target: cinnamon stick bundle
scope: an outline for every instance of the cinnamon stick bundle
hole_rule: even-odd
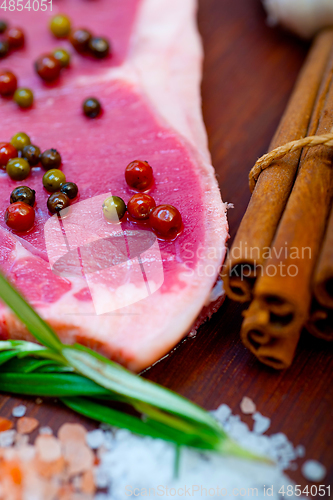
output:
[[[302,327],[308,318],[311,300],[311,282],[316,263],[318,259],[322,240],[333,197],[333,148],[317,146],[303,151],[298,174],[277,231],[261,276],[257,280],[254,290],[254,299],[246,314],[241,333],[243,341],[261,361],[276,368],[285,368],[290,365],[296,348]],[[321,113],[321,104],[316,107],[310,126],[311,134],[316,126],[316,135],[328,133],[333,127],[333,54],[319,94],[319,102],[325,103]]]
[[[294,182],[300,158],[300,152],[295,152],[268,168],[260,175],[248,207],[241,224],[223,270],[222,275],[227,295],[232,299],[242,302],[250,301],[252,295],[252,290],[257,276],[261,274],[267,251],[271,244]],[[302,138],[308,135],[308,128],[320,85],[326,70],[333,43],[333,32],[329,30],[319,34],[314,43],[299,78],[279,127],[270,145],[271,150],[290,141]],[[317,111],[322,103],[317,100]]]

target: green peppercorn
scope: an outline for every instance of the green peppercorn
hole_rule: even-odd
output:
[[[0,20],[0,34],[4,33],[5,32],[7,28],[7,24],[4,20]]]
[[[63,193],[59,192],[54,192],[56,193],[51,194],[47,202],[47,206],[50,213],[53,214],[57,213],[66,208],[70,205],[70,201],[67,195]]]
[[[18,132],[18,133],[14,135],[11,139],[11,143],[18,151],[22,151],[23,149],[26,145],[30,145],[31,143],[29,136],[26,133],[22,132]]]
[[[119,222],[119,220],[123,218],[126,212],[126,205],[124,201],[119,197],[115,196],[111,196],[106,199],[103,203],[102,207],[104,216],[108,221],[113,222]]]
[[[100,114],[101,110],[101,105],[99,101],[95,98],[91,97],[91,98],[86,99],[83,104],[83,110],[85,115],[90,118],[95,118]]]
[[[3,58],[4,58],[8,55],[9,51],[9,45],[7,41],[5,40],[1,40],[0,43],[0,59]]]
[[[22,153],[22,157],[26,159],[29,162],[30,166],[36,166],[40,161],[40,157],[41,153],[40,148],[34,145],[28,145],[23,148]]]
[[[71,200],[75,198],[77,198],[76,197],[78,193],[78,188],[76,184],[72,182],[69,182],[62,184],[60,191],[68,196]]]
[[[32,207],[34,206],[35,202],[35,191],[30,188],[26,186],[19,186],[14,189],[11,194],[10,199],[10,203],[23,202]]]
[[[6,171],[9,176],[12,180],[17,180],[17,181],[26,179],[28,176],[30,172],[30,166],[27,160],[23,158],[14,158],[10,160],[9,160],[6,167]]]
[[[68,67],[70,63],[71,56],[70,56],[69,52],[64,49],[60,48],[57,49],[53,51],[53,55],[59,62],[62,68]]]
[[[56,169],[61,165],[61,156],[57,150],[55,149],[49,149],[45,151],[44,151],[41,156],[41,161],[42,165],[45,170]]]
[[[43,177],[43,184],[46,190],[50,192],[54,192],[59,191],[61,186],[66,182],[66,178],[64,173],[61,170],[57,169],[51,169],[46,172]]]
[[[108,56],[110,52],[110,46],[108,40],[104,38],[100,37],[93,37],[89,42],[89,49],[94,57],[100,59],[104,58]]]
[[[51,19],[50,24],[50,29],[53,35],[57,37],[58,38],[63,38],[67,37],[70,33],[71,29],[71,24],[70,19],[66,16],[62,14],[57,14]]]
[[[33,93],[30,89],[26,88],[19,88],[15,91],[13,99],[21,108],[28,108],[32,106],[34,98]]]

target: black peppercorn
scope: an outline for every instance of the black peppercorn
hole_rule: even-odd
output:
[[[4,33],[5,32],[7,28],[7,24],[4,20],[0,20],[0,34]]]
[[[101,110],[101,105],[99,101],[95,98],[91,97],[91,98],[86,99],[83,104],[83,110],[85,115],[90,118],[95,118],[100,114]]]
[[[78,192],[78,188],[76,184],[72,182],[68,182],[61,185],[60,191],[68,196],[68,198],[72,200],[73,199],[77,196]]]
[[[6,40],[2,40],[1,42],[0,40],[0,58],[4,58],[8,55],[9,49],[9,45],[7,41]]]
[[[19,186],[14,189],[11,194],[10,199],[10,203],[22,202],[33,207],[35,203],[35,191],[30,188],[26,186]]]
[[[48,197],[47,205],[49,212],[53,214],[57,213],[66,208],[70,205],[70,201],[67,195],[63,193],[59,192],[54,192],[56,193],[51,194],[49,198]]]
[[[88,30],[84,29],[76,29],[70,36],[70,41],[75,50],[80,53],[88,52],[89,50],[89,44],[92,37],[91,33]]]
[[[56,149],[49,149],[45,151],[44,151],[41,156],[41,161],[42,165],[45,170],[56,169],[58,169],[61,164],[61,157],[59,153]]]
[[[27,160],[30,165],[30,166],[34,166],[38,164],[40,161],[40,157],[41,153],[39,148],[37,146],[33,145],[28,145],[23,148],[22,152],[22,156]]]
[[[99,59],[100,59],[104,58],[108,56],[110,52],[110,45],[107,39],[100,37],[94,37],[90,40],[89,44],[89,48],[93,56]]]

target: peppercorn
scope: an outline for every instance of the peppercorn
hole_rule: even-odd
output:
[[[148,189],[151,185],[153,181],[153,172],[152,168],[147,161],[136,160],[132,162],[126,167],[125,172],[125,179],[128,185],[132,188],[141,191]]]
[[[22,157],[26,159],[30,165],[31,166],[36,166],[40,161],[40,157],[41,153],[40,148],[34,145],[28,145],[23,148],[22,153]]]
[[[54,192],[56,193],[51,194],[47,202],[47,206],[50,213],[53,214],[57,213],[66,208],[70,205],[70,201],[67,195],[63,193],[59,192]]]
[[[5,40],[0,40],[0,59],[3,58],[4,58],[8,55],[9,49],[9,45],[7,41]]]
[[[50,82],[55,80],[59,77],[61,69],[61,65],[58,59],[57,59],[51,54],[45,54],[40,56],[35,63],[35,69],[38,75],[45,81]]]
[[[27,160],[23,158],[14,158],[9,160],[6,167],[6,171],[10,178],[15,181],[19,180],[23,180],[27,178],[30,172],[30,166]]]
[[[41,156],[41,163],[43,167],[45,170],[56,169],[61,165],[61,156],[57,150],[55,149],[49,149],[45,151],[44,151]]]
[[[89,43],[89,49],[92,54],[95,58],[101,59],[106,57],[109,55],[110,51],[110,46],[108,40],[104,38],[100,37],[92,37]]]
[[[180,231],[182,227],[182,219],[180,214],[178,210],[174,207],[170,205],[158,205],[150,214],[149,221],[150,225],[156,232],[162,236],[170,238],[174,238]]]
[[[57,37],[58,38],[63,38],[67,37],[70,33],[71,29],[71,24],[70,20],[67,16],[60,14],[58,14],[52,18],[50,22],[50,29],[53,35]]]
[[[14,28],[10,28],[6,34],[6,38],[8,42],[10,50],[11,49],[17,49],[22,48],[25,42],[25,36],[23,31],[21,28],[17,28],[13,27]]]
[[[58,60],[62,68],[68,67],[70,63],[70,56],[69,52],[64,49],[60,48],[59,48],[55,50],[54,50],[52,55]]]
[[[116,196],[111,196],[104,201],[102,207],[104,216],[108,221],[117,223],[121,219],[123,218],[126,212],[126,205],[124,201],[120,197]]]
[[[59,191],[61,186],[66,182],[66,178],[64,173],[61,170],[57,169],[51,169],[46,172],[43,177],[43,185],[47,191],[51,192],[55,192]]]
[[[20,232],[24,232],[30,230],[33,226],[35,218],[35,213],[34,209],[30,206],[23,202],[18,201],[18,202],[11,204],[7,209],[5,213],[5,221],[8,227],[9,227],[13,230]]]
[[[0,20],[0,34],[4,33],[5,32],[7,28],[7,24],[4,20]]]
[[[17,150],[12,144],[8,143],[0,143],[0,168],[6,168],[6,166],[9,160],[18,157],[18,153]]]
[[[68,196],[71,200],[75,198],[77,198],[76,197],[78,193],[78,188],[76,184],[72,182],[67,182],[63,184],[62,185],[60,191]]]
[[[31,143],[29,136],[25,133],[23,132],[19,132],[13,136],[10,142],[18,151],[22,151],[23,149],[26,145],[30,145]]]
[[[127,207],[129,213],[134,219],[143,220],[148,219],[151,212],[156,206],[155,200],[147,194],[143,193],[137,193],[132,196],[128,202]]]
[[[32,106],[34,98],[33,92],[30,89],[26,88],[18,88],[15,92],[13,97],[14,101],[18,104],[19,107],[24,108],[28,108]]]
[[[101,111],[101,105],[99,101],[95,98],[91,97],[87,99],[86,99],[83,104],[83,111],[85,115],[89,118],[95,118],[100,115]]]
[[[70,37],[70,41],[75,50],[80,53],[84,53],[89,51],[89,44],[92,37],[91,33],[87,30],[82,28],[83,29],[78,29],[73,32],[72,33]]]
[[[35,202],[35,191],[30,188],[26,186],[19,186],[14,189],[11,194],[10,199],[10,203],[12,204],[18,202],[18,201],[23,202],[32,207],[34,206]]]
[[[8,71],[1,71],[0,74],[0,95],[3,96],[7,96],[13,94],[17,88],[17,79],[15,75],[12,72]]]

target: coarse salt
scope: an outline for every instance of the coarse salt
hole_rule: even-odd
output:
[[[303,465],[301,470],[304,477],[310,481],[316,482],[320,482],[321,481],[325,478],[326,474],[326,468],[319,462],[315,460],[307,460]]]
[[[86,437],[86,441],[88,445],[91,449],[97,449],[103,445],[105,439],[104,437],[104,433],[102,429],[96,429],[92,431],[87,433]]]
[[[27,409],[25,405],[20,405],[15,407],[14,407],[12,411],[12,415],[15,417],[23,417],[25,414]]]
[[[252,414],[256,412],[256,406],[254,402],[250,398],[245,396],[242,400],[240,404],[240,408],[243,414]]]
[[[262,434],[266,432],[270,426],[271,420],[267,417],[265,417],[258,412],[257,412],[253,414],[254,424],[254,426],[253,431],[257,434]]]
[[[2,432],[0,432],[0,447],[7,447],[12,446],[15,440],[16,432],[17,431],[13,429]]]
[[[48,426],[44,426],[39,429],[39,434],[44,435],[52,435],[53,433],[52,429]]]

